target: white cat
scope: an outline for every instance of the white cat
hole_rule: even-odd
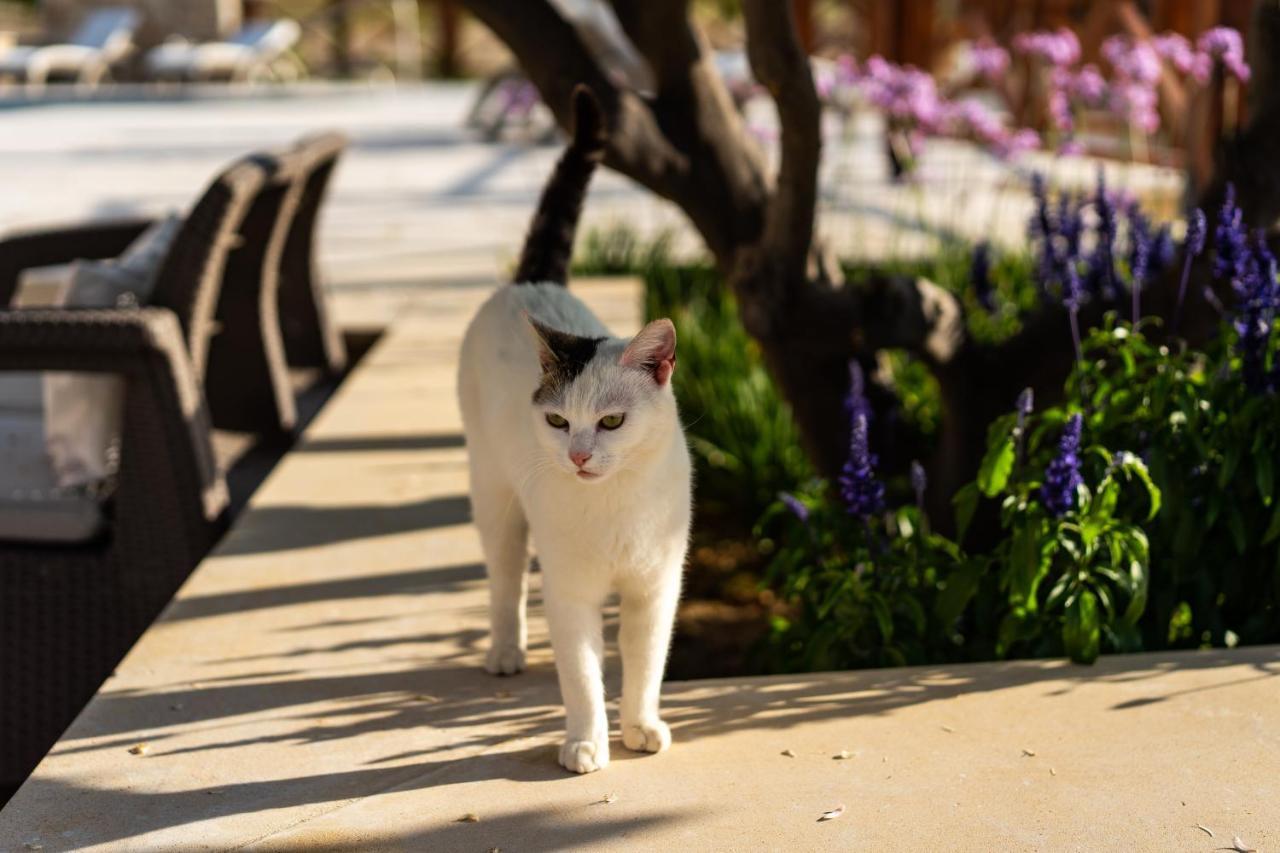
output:
[[[655,320],[629,341],[615,338],[563,284],[573,235],[589,175],[602,156],[605,136],[598,105],[585,88],[574,94],[575,137],[546,187],[513,285],[501,288],[484,304],[465,333],[460,362],[459,392],[470,462],[472,512],[481,537],[490,583],[491,643],[485,669],[499,675],[521,671],[526,655],[527,539],[531,531],[542,574],[542,591],[567,719],[560,764],[581,774],[604,768],[609,762],[609,732],[603,686],[602,604],[612,591],[620,595],[622,679],[621,715],[622,743],[631,750],[657,752],[670,746],[670,731],[659,715],[659,695],[679,594],[691,518],[691,465],[671,385],[675,362],[675,329],[669,320]]]

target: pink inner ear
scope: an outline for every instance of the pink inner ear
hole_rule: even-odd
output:
[[[660,319],[647,324],[635,337],[627,347],[619,361],[622,366],[643,368],[649,370],[658,384],[667,384],[674,370],[676,341],[674,327],[670,320]]]

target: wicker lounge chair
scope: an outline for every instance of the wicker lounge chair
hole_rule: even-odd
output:
[[[252,81],[262,78],[275,79],[274,67],[296,44],[301,34],[300,26],[292,19],[250,21],[238,32],[226,41],[202,43],[176,41],[163,44],[151,50],[146,57],[147,71],[156,80],[196,81]]]
[[[133,37],[141,22],[141,15],[135,10],[124,6],[96,10],[89,13],[65,43],[15,46],[0,54],[0,78],[11,77],[35,85],[41,85],[53,78],[65,78],[73,82],[95,85],[109,78],[112,66],[121,61],[133,49]]]
[[[240,226],[240,244],[229,256],[218,308],[219,333],[212,341],[205,388],[217,427],[254,433],[265,438],[287,438],[297,423],[295,396],[315,380],[340,374],[346,362],[342,338],[328,315],[313,261],[315,224],[329,178],[347,142],[341,135],[327,134],[309,138],[287,151],[254,156],[267,177]]]
[[[0,310],[0,371],[54,370],[116,374],[126,380],[118,471],[109,483],[50,501],[0,494],[0,517],[8,528],[0,547],[0,786],[22,779],[219,536],[225,525],[228,494],[210,434],[210,417],[200,389],[224,267],[241,221],[266,178],[260,165],[244,160],[219,175],[186,218],[160,270],[150,307],[95,310]],[[15,236],[0,242],[0,305],[10,305],[21,270],[83,258],[114,256],[138,235],[147,225],[137,221]],[[29,534],[32,525],[49,524],[51,515],[72,511],[99,513],[98,533],[86,541],[52,542]]]

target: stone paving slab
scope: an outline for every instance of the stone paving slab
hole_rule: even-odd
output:
[[[467,521],[465,455],[453,393],[456,352],[463,326],[486,291],[476,287],[438,290],[428,306],[404,314],[262,487],[227,538],[198,570],[0,816],[0,850],[465,850],[1214,850],[1238,836],[1263,851],[1280,845],[1280,648],[1106,658],[1091,669],[1050,661],[673,683],[663,693],[676,744],[662,756],[633,756],[614,737],[612,766],[589,777],[568,776],[554,761],[562,714],[534,577],[530,672],[499,680],[481,672],[487,599],[477,540]],[[612,328],[627,333],[639,324],[636,281],[574,283]],[[816,819],[840,804],[846,811],[831,822]],[[617,661],[611,660],[611,696],[617,693]]]

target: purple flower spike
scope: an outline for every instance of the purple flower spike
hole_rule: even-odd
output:
[[[810,513],[809,507],[792,494],[784,492],[779,494],[779,498],[788,509],[803,523],[807,524],[809,519]]]
[[[865,375],[860,362],[856,359],[850,359],[848,366],[850,381],[850,387],[845,402],[845,407],[851,419],[861,414],[870,422],[872,415],[871,407],[865,392]]]
[[[1207,227],[1204,211],[1198,208],[1192,211],[1187,219],[1187,229],[1184,244],[1184,259],[1171,330],[1175,335],[1180,325],[1180,321],[1191,269],[1192,261],[1204,252]]]
[[[1247,82],[1251,76],[1250,68],[1244,59],[1244,47],[1241,35],[1237,30],[1227,27],[1216,27],[1202,33],[1197,40],[1197,47],[1200,52],[1210,58],[1220,60],[1227,71],[1242,82]]]
[[[1131,214],[1131,232],[1132,248],[1130,257],[1131,275],[1130,285],[1132,305],[1132,321],[1136,325],[1140,319],[1141,305],[1141,294],[1150,270],[1152,246],[1152,240],[1145,217],[1135,208]]]
[[[986,241],[980,241],[974,248],[971,261],[970,276],[977,300],[984,309],[989,312],[995,311],[994,289],[990,277],[990,244]]]
[[[869,451],[868,427],[866,415],[859,413],[854,415],[852,425],[850,453],[839,478],[840,492],[848,513],[866,520],[884,510],[884,485],[876,478],[875,469],[877,458]]]
[[[1060,518],[1076,506],[1078,487],[1083,483],[1079,455],[1082,427],[1082,416],[1078,413],[1072,415],[1065,424],[1058,445],[1058,454],[1050,463],[1045,472],[1045,478],[1040,493],[1042,503],[1053,516]]]
[[[1213,276],[1218,279],[1240,280],[1246,278],[1249,272],[1249,257],[1247,232],[1243,224],[1242,212],[1235,202],[1235,189],[1233,183],[1228,183],[1215,232],[1215,257],[1213,267]]]
[[[927,474],[922,464],[917,460],[913,460],[910,467],[910,480],[915,494],[917,507],[923,511],[924,503],[924,497],[927,486]]]

